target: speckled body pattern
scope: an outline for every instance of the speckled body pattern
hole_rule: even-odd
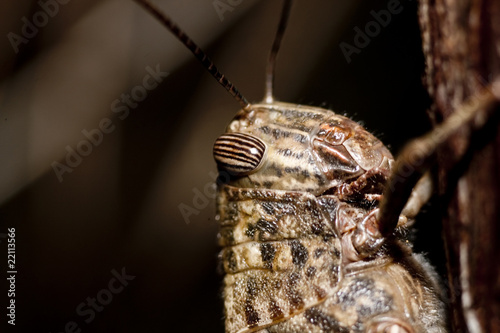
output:
[[[223,249],[220,254],[221,265],[225,274],[224,282],[225,324],[227,333],[254,332],[445,332],[443,305],[438,296],[432,270],[410,248],[404,241],[395,236],[387,240],[377,252],[364,258],[353,257],[349,239],[364,219],[376,210],[393,161],[392,156],[382,143],[357,123],[324,109],[279,103],[254,105],[251,112],[240,111],[228,127],[227,133],[241,133],[252,141],[259,140],[259,146],[265,145],[265,152],[259,151],[255,170],[243,169],[240,173],[236,168],[249,157],[234,151],[224,159],[217,157],[220,175],[218,184],[217,219],[220,223],[219,242]],[[224,145],[231,146],[234,142],[226,143],[218,140],[223,155]],[[239,142],[239,136],[228,138]],[[234,157],[234,168],[228,167]]]

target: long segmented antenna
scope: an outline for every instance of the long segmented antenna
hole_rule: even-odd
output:
[[[248,101],[238,90],[217,68],[211,59],[206,55],[204,51],[200,49],[196,43],[168,17],[147,0],[134,0],[142,6],[166,26],[167,29],[188,48],[214,78],[238,101],[244,110],[250,111],[251,105]]]
[[[282,39],[286,28],[293,0],[285,0],[284,3],[281,18],[279,24],[272,47],[268,60],[266,71],[265,94],[265,102],[271,104],[274,100],[273,93],[274,83],[275,65],[278,52],[280,48]]]

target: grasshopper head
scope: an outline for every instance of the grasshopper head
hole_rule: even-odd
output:
[[[255,105],[250,112],[240,111],[229,125],[226,132],[216,140],[214,147],[214,155],[222,179],[232,186],[240,187],[274,189],[290,191],[306,191],[317,196],[327,193],[331,194],[345,192],[346,184],[351,184],[364,175],[369,184],[359,185],[355,191],[361,193],[367,192],[382,193],[382,188],[389,173],[393,158],[387,148],[375,137],[354,121],[325,109],[281,103]]]

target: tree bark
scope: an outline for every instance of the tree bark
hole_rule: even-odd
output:
[[[470,128],[465,128],[451,138],[443,148],[439,150],[437,169],[438,189],[442,205],[444,242],[447,253],[449,284],[450,316],[453,332],[500,332],[500,240],[499,235],[500,205],[500,136],[498,116],[500,109],[496,109],[493,118],[489,119],[484,129],[476,132]],[[429,115],[435,124],[442,122],[467,99],[478,95],[479,91],[499,77],[500,67],[500,2],[492,0],[423,0],[420,4],[419,16],[423,40],[423,48],[426,59],[426,71],[424,80],[433,102]]]

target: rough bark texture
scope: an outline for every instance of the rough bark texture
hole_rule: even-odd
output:
[[[443,203],[443,234],[447,252],[450,288],[449,293],[451,308],[450,318],[454,332],[500,332],[500,244],[499,240],[500,200],[500,183],[499,170],[500,160],[499,111],[497,106],[494,118],[489,120],[484,131],[477,133],[466,128],[450,139],[444,148],[439,151],[437,168],[439,193]],[[435,124],[444,120],[465,100],[476,95],[481,88],[499,77],[500,65],[500,2],[492,0],[423,0],[420,4],[420,17],[426,66],[425,84],[434,103],[429,114]]]

